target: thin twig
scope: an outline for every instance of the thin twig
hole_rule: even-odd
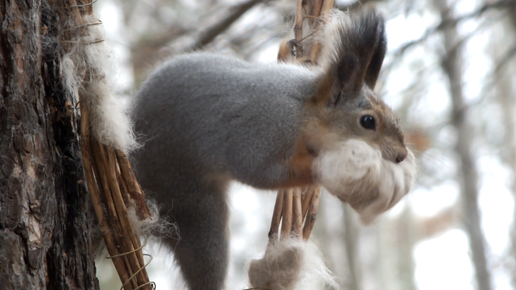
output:
[[[480,16],[487,11],[493,9],[502,8],[511,4],[515,2],[515,0],[502,0],[492,3],[487,3],[483,5],[483,6],[472,12],[456,18],[450,19],[443,19],[440,23],[433,27],[426,30],[424,34],[418,39],[409,42],[397,49],[393,54],[394,56],[401,55],[408,49],[424,41],[431,35],[446,28],[452,27],[461,21]]]
[[[293,190],[293,208],[292,212],[293,218],[291,233],[292,236],[296,237],[300,237],[302,234],[302,226],[303,220],[301,202],[301,190],[300,188],[296,188],[294,189]]]
[[[250,9],[264,0],[249,0],[251,1],[244,2],[233,7],[233,11],[218,23],[209,28],[208,30],[204,31],[197,41],[190,47],[190,50],[193,50],[201,48],[212,42],[215,38],[226,30],[237,20]]]
[[[284,198],[283,201],[282,219],[281,234],[280,240],[283,240],[289,237],[290,237],[291,230],[292,224],[292,218],[293,206],[292,208],[293,200],[293,190],[291,189],[287,189],[283,191]]]
[[[283,191],[279,191],[277,195],[276,201],[273,213],[270,230],[268,236],[270,240],[274,238],[277,238],[277,236],[279,232],[279,228],[281,220],[282,213],[283,207],[284,194]]]
[[[315,191],[312,197],[312,201],[311,201],[310,205],[303,230],[303,239],[308,240],[314,227],[318,210],[321,191],[320,187],[314,187]]]

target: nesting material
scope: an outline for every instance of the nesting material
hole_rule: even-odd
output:
[[[145,268],[147,264],[144,260],[139,239],[135,234],[131,222],[138,221],[136,233],[142,225],[155,220],[146,204],[143,192],[136,180],[126,153],[137,146],[131,127],[131,123],[122,101],[112,90],[114,82],[108,78],[112,56],[104,42],[104,36],[99,21],[86,9],[84,13],[90,14],[75,13],[74,25],[68,29],[66,34],[69,39],[63,41],[68,53],[62,58],[60,67],[64,85],[73,97],[71,101],[80,106],[81,120],[81,153],[86,182],[91,196],[94,210],[108,251],[125,290],[142,289],[154,289],[153,283],[149,281]],[[132,218],[129,217],[127,207],[134,209],[131,214]]]
[[[140,237],[146,236],[154,232],[161,232],[167,230],[175,230],[173,225],[169,225],[159,218],[159,209],[157,205],[150,200],[146,202],[150,212],[150,217],[142,220],[140,216],[136,211],[136,207],[128,207],[127,212],[130,223],[135,234]]]
[[[84,26],[75,29],[82,35],[73,44],[67,54],[63,56],[61,63],[61,72],[65,85],[74,97],[76,104],[79,100],[79,91],[81,95],[81,105],[87,105],[90,116],[91,128],[94,136],[102,143],[122,151],[127,152],[137,147],[130,119],[128,115],[128,106],[125,106],[120,97],[113,92],[114,82],[109,76],[115,75],[111,64],[113,56],[107,45],[102,42],[105,38],[103,29],[100,21],[92,15],[83,15]]]
[[[335,281],[331,273],[325,266],[320,253],[313,243],[296,238],[290,238],[275,242],[270,243],[267,248],[263,258],[250,261],[248,274],[251,286],[258,289],[290,290],[295,289],[308,289],[312,290],[323,289],[338,289],[338,285]]]
[[[348,203],[359,213],[362,220],[366,224],[371,222],[380,214],[394,206],[404,195],[408,193],[415,178],[416,170],[415,158],[411,151],[403,162],[396,164],[382,158],[381,151],[360,140],[351,139],[334,148],[324,151],[316,160],[314,167],[319,182],[331,193],[343,201]]]

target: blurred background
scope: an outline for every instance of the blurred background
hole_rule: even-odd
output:
[[[312,238],[324,256],[328,266],[344,290],[429,290],[441,289],[516,290],[516,235],[514,206],[516,202],[516,130],[515,125],[516,93],[516,0],[413,0],[353,1],[336,1],[337,8],[351,11],[366,5],[375,6],[386,18],[388,52],[376,90],[379,95],[398,112],[406,129],[407,141],[418,158],[419,175],[411,193],[395,207],[368,226],[362,225],[352,210],[327,193],[323,193],[317,221]],[[96,3],[95,12],[104,23],[107,44],[112,47],[119,93],[129,99],[134,96],[141,82],[152,69],[164,60],[178,54],[200,48],[238,56],[253,62],[275,62],[279,43],[289,34],[296,0],[103,0]],[[265,250],[275,196],[274,192],[257,191],[241,184],[233,184],[231,191],[232,212],[231,227],[232,237],[230,274],[228,280],[228,289],[243,289],[247,287],[246,265]],[[153,259],[149,266],[149,274],[159,289],[183,289],[181,278],[170,254],[150,242],[148,248]],[[103,289],[116,289],[121,284],[109,261],[97,262],[97,272]]]

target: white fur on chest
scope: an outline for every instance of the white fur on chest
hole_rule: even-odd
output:
[[[396,164],[382,158],[381,151],[360,140],[350,139],[333,148],[321,152],[314,164],[314,172],[319,183],[331,193],[343,201],[349,203],[360,215],[363,222],[368,223],[374,220],[378,215],[394,206],[403,196],[409,192],[417,171],[414,156],[411,151],[403,162]]]

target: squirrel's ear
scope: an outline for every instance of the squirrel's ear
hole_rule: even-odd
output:
[[[329,55],[329,59],[326,65],[326,73],[322,76],[319,86],[319,98],[326,96],[331,98],[333,94],[346,95],[352,95],[363,87],[364,84],[373,89],[376,83],[386,51],[386,38],[383,18],[371,9],[367,9],[356,14],[350,15],[339,13],[332,15],[332,19],[324,31],[324,35],[328,37],[327,39],[333,39],[333,43],[327,45],[325,53]]]
[[[368,66],[365,77],[365,81],[366,85],[368,85],[371,90],[375,87],[383,62],[386,53],[387,47],[387,40],[385,32],[385,27],[383,18],[379,17],[379,22],[377,36],[377,42],[376,47],[373,54]]]

